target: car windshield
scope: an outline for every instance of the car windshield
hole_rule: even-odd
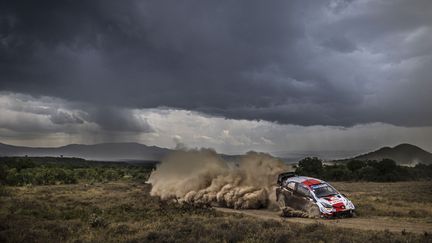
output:
[[[338,194],[338,193],[334,188],[327,184],[323,183],[322,184],[314,185],[311,186],[311,188],[314,193],[318,198],[325,197]]]

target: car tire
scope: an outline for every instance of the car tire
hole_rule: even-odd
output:
[[[280,209],[280,210],[284,210],[286,207],[286,198],[284,194],[282,193],[281,192],[278,196],[278,198],[277,203]]]

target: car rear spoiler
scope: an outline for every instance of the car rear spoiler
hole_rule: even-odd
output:
[[[282,184],[282,182],[291,177],[298,176],[293,172],[284,172],[286,173],[282,173],[278,175],[277,184],[280,185]]]

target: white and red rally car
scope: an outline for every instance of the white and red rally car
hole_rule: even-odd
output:
[[[291,172],[279,174],[277,183],[278,187],[276,190],[276,198],[279,205],[282,210],[288,207],[297,210],[301,210],[307,212],[309,215],[317,217],[331,217],[335,216],[338,217],[342,216],[349,217],[353,216],[355,207],[351,201],[344,195],[338,192],[336,189],[326,182],[312,177],[298,176]]]

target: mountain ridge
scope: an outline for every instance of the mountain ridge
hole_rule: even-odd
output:
[[[88,144],[72,144],[56,147],[31,147],[11,145],[0,142],[0,156],[34,156],[38,157],[47,156],[58,157],[62,156],[69,157],[78,157],[90,160],[115,161],[140,160],[154,160],[159,161],[166,155],[174,150],[166,148],[162,148],[157,146],[150,146],[134,142],[118,143],[105,143],[86,145]],[[386,158],[391,159],[402,165],[414,165],[418,163],[432,164],[432,153],[424,150],[417,146],[411,144],[403,143],[392,147],[382,147],[374,151],[366,153],[353,157],[345,159],[335,160],[332,162],[342,163],[351,160],[381,160]],[[225,158],[231,160],[238,157],[234,155],[228,155],[220,154]]]
[[[429,152],[417,146],[410,144],[406,143],[402,143],[393,147],[382,147],[374,151],[359,155],[348,159],[338,160],[338,162],[342,162],[352,160],[360,160],[364,161],[369,160],[375,160],[390,159],[394,160],[397,164],[404,165],[414,165],[418,163],[428,164],[432,164],[432,153]]]
[[[72,144],[56,147],[34,147],[18,146],[0,143],[0,156],[51,156],[56,157],[60,156],[71,157],[78,157],[93,160],[117,161],[122,160],[160,160],[167,154],[173,151],[171,149],[154,146],[149,146],[138,143],[104,143],[88,145],[84,144]]]

